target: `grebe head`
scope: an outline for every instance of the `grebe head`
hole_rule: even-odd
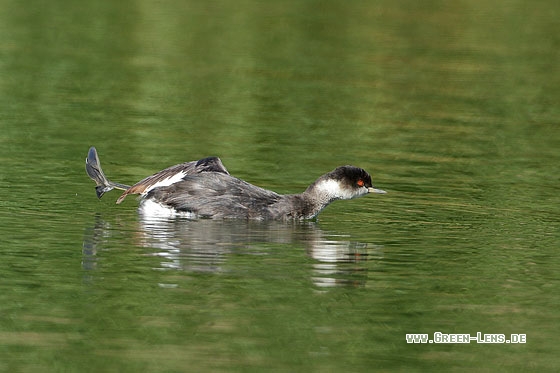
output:
[[[372,186],[371,176],[363,169],[348,165],[339,167],[332,171],[322,176],[308,188],[308,191],[326,197],[331,201],[339,199],[350,199],[362,196],[369,193],[386,193],[384,190],[377,189]]]

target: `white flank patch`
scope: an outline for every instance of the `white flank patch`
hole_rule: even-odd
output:
[[[139,212],[146,217],[163,218],[183,217],[190,219],[194,219],[197,217],[195,213],[178,211],[173,208],[154,201],[150,199],[145,199],[141,201],[139,208]]]
[[[155,188],[160,187],[168,186],[181,181],[186,175],[186,173],[181,171],[154,184],[148,187],[142,194],[142,195],[146,195],[149,191]]]

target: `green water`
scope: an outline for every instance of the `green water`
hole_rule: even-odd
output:
[[[253,1],[227,2],[165,1],[25,2],[0,0],[0,372],[67,372],[298,371],[303,372],[436,371],[556,371],[560,365],[559,311],[560,235],[560,7],[557,1]],[[97,202],[92,182],[85,175],[83,163],[89,146],[97,146],[106,173],[116,181],[130,184],[169,165],[217,154],[233,175],[282,193],[300,192],[318,176],[344,163],[363,167],[373,175],[374,185],[390,193],[331,204],[315,223],[268,223],[140,219],[133,197],[116,206],[114,191]],[[406,333],[439,333],[526,334],[525,344],[406,344]]]

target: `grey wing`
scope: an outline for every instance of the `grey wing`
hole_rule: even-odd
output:
[[[204,172],[212,172],[229,175],[229,173],[221,161],[218,157],[208,157],[200,160],[188,162],[172,166],[165,169],[143,179],[132,186],[128,189],[117,199],[117,203],[121,203],[128,194],[140,194],[145,193],[156,187],[159,185],[170,185],[180,181],[186,176],[198,174]]]
[[[169,186],[155,188],[148,193],[147,197],[180,211],[191,212],[201,217],[226,218],[266,218],[268,213],[268,207],[278,201],[281,196],[274,192],[255,186],[237,178],[222,174],[189,175],[182,181]]]
[[[229,175],[229,173],[221,161],[219,157],[209,157],[193,162],[189,162],[188,164],[194,163],[194,170],[188,174],[194,174],[204,172],[215,172],[224,174]]]

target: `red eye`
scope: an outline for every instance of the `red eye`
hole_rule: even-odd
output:
[[[357,185],[360,187],[364,186],[364,181],[361,179],[360,178],[357,182]]]

